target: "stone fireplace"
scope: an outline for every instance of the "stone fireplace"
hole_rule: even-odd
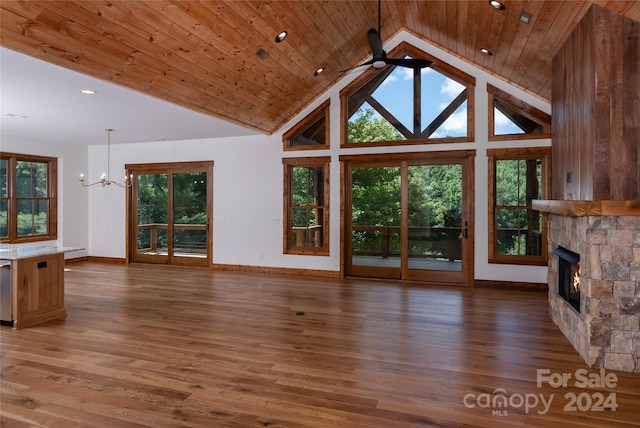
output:
[[[548,213],[548,279],[550,316],[590,367],[640,372],[640,128],[638,120],[640,116],[640,48],[640,23],[594,4],[589,9],[554,57],[552,76],[552,149],[551,194],[554,200],[534,201],[533,208]],[[553,252],[561,247],[580,255],[580,293],[573,305],[560,296],[559,289],[559,257]]]
[[[568,339],[589,366],[623,371],[640,372],[640,216],[606,215],[587,215],[575,216],[549,212],[549,265],[548,276],[550,317]],[[580,255],[580,289],[578,309],[560,295],[561,258],[557,255],[559,247],[568,249]],[[549,202],[545,206],[546,211],[559,211],[549,207]]]

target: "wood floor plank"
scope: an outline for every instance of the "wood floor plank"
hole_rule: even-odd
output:
[[[0,328],[0,425],[10,427],[330,427],[563,427],[633,427],[640,421],[640,374],[606,371],[617,376],[616,386],[576,387],[576,369],[595,376],[600,371],[588,368],[548,316],[548,300],[545,292],[416,285],[380,281],[297,277],[161,266],[73,263],[65,271],[67,319],[19,330]],[[616,410],[594,411],[567,408],[571,394],[581,395],[582,404],[614,393]],[[572,377],[566,386],[555,388],[547,382],[537,385],[538,369]],[[539,400],[549,400],[548,409]]]

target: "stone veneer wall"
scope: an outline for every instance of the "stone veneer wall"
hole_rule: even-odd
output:
[[[548,276],[550,316],[589,366],[631,372],[640,372],[640,216],[595,216],[573,217],[550,213],[549,218],[549,271]],[[558,245],[580,254],[581,293],[580,314],[558,295],[558,257],[552,253]]]

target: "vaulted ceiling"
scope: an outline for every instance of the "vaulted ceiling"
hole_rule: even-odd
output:
[[[340,72],[369,59],[370,51],[366,37],[367,30],[378,25],[378,2],[374,0],[357,0],[185,1],[154,0],[142,1],[104,0],[52,1],[24,1],[2,0],[0,4],[1,46],[142,92],[194,110],[266,133],[272,133],[344,75]],[[640,1],[622,1],[504,0],[505,10],[496,10],[485,0],[382,1],[382,38],[387,39],[403,29],[543,99],[551,99],[551,61],[556,52],[592,4],[598,4],[640,22]],[[276,44],[275,36],[285,29],[289,34],[285,41]],[[532,14],[528,25],[519,20],[522,11]],[[489,49],[494,54],[488,57],[480,52],[481,47]],[[321,75],[313,76],[318,67],[327,67]]]

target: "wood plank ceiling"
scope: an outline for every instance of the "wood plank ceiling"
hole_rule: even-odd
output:
[[[121,0],[35,1],[1,0],[0,5],[1,45],[5,47],[217,117],[269,134],[274,132],[339,79],[342,71],[370,58],[366,38],[367,29],[377,26],[377,0],[333,0],[212,1],[176,0],[125,1]],[[551,59],[593,2],[640,22],[640,1],[620,1],[504,0],[506,10],[495,10],[484,0],[420,0],[394,1],[382,1],[382,36],[384,40],[404,29],[453,54],[546,100],[551,99]],[[282,43],[275,43],[275,36],[282,30],[289,31],[289,37]],[[520,22],[519,17],[523,9],[532,14],[530,24]],[[324,65],[327,71],[314,78],[314,70]],[[490,49],[494,54],[488,57],[480,53],[482,46]],[[270,55],[264,60],[256,55],[260,48]]]

